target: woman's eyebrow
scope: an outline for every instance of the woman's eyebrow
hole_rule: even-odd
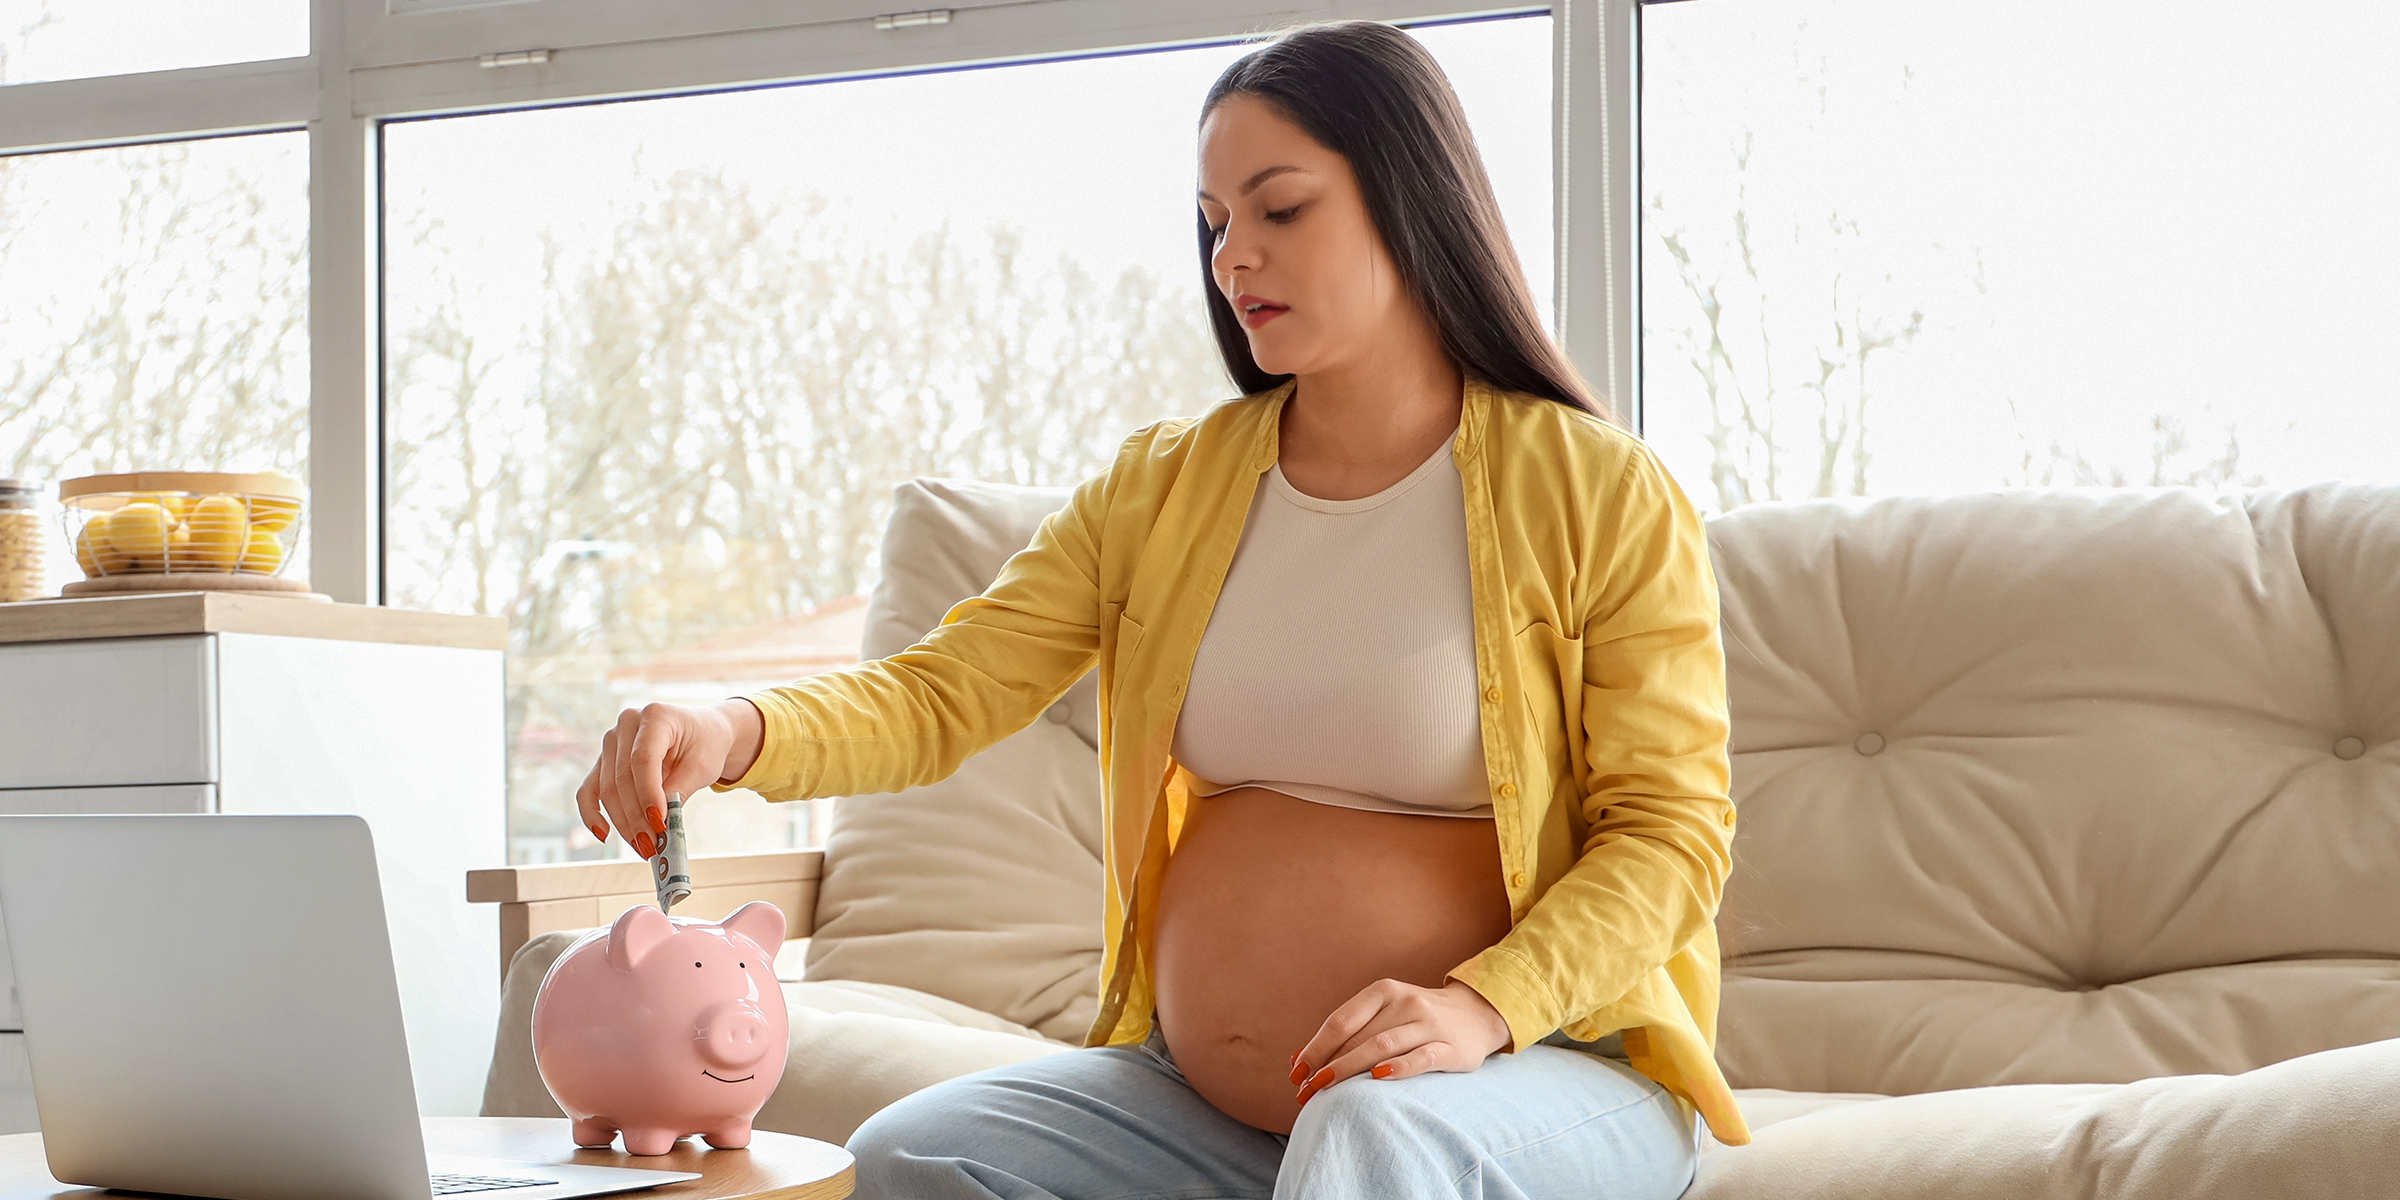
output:
[[[1239,193],[1246,196],[1254,191],[1266,180],[1282,173],[1296,171],[1302,171],[1306,169],[1293,165],[1279,165],[1266,168],[1256,173],[1240,186]],[[1198,198],[1214,201],[1218,198],[1203,190],[1199,190]]]

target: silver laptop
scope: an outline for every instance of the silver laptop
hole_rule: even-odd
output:
[[[42,1139],[51,1173],[63,1183],[242,1200],[418,1200],[465,1191],[497,1200],[543,1200],[618,1192],[699,1178],[698,1174],[426,1155],[373,849],[367,822],[353,815],[0,816],[0,903],[18,981]],[[573,1150],[562,1124],[559,1151]]]

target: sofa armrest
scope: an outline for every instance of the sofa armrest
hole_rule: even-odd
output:
[[[517,866],[468,871],[466,881],[468,902],[499,904],[500,936],[499,966],[503,978],[513,954],[530,939],[549,931],[607,926],[628,907],[656,901],[651,869],[645,860],[630,859]],[[819,849],[691,856],[689,862],[695,890],[675,907],[675,915],[719,920],[745,903],[762,899],[775,904],[786,916],[786,940],[813,934],[816,898],[825,853]]]

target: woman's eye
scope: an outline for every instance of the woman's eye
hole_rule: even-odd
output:
[[[1280,223],[1287,223],[1295,217],[1298,210],[1297,206],[1283,210],[1270,212],[1266,214],[1270,220]]]

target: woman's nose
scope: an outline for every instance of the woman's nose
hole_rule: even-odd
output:
[[[1219,279],[1228,282],[1228,295],[1239,294],[1234,271],[1254,269],[1259,265],[1254,244],[1244,229],[1236,224],[1227,226],[1221,234],[1211,261]]]

